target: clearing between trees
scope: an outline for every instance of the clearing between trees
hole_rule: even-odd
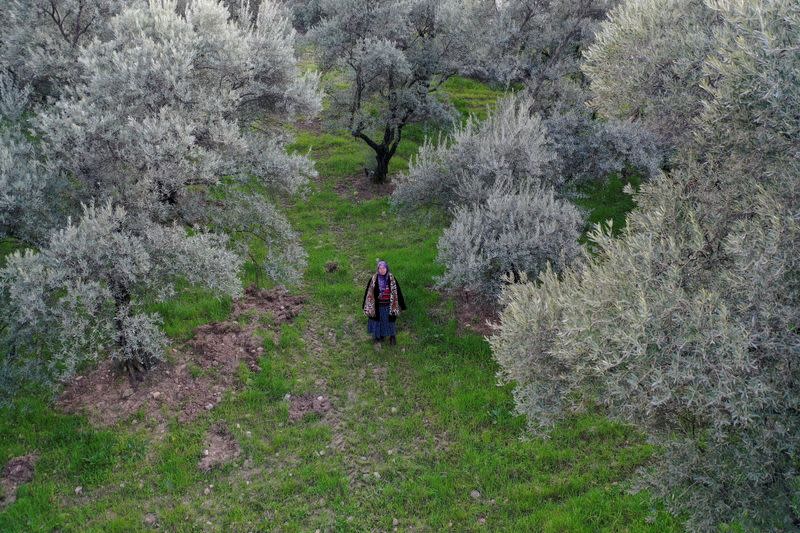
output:
[[[109,386],[105,399],[91,394],[98,381],[88,376],[68,387],[62,405],[71,410],[80,391],[89,418],[59,413],[34,393],[23,395],[0,421],[0,456],[4,460],[32,453],[39,455],[33,480],[19,488],[18,501],[0,514],[0,529],[5,531],[49,529],[97,531],[150,529],[227,531],[422,530],[660,531],[680,529],[675,518],[655,508],[647,495],[626,492],[633,474],[654,452],[641,435],[597,415],[585,415],[558,426],[549,440],[525,439],[524,418],[514,415],[510,387],[496,387],[496,367],[483,336],[455,325],[459,303],[428,288],[442,269],[435,261],[436,243],[447,221],[434,209],[400,217],[390,210],[387,197],[342,193],[360,180],[361,150],[345,133],[301,131],[293,148],[310,153],[321,173],[307,197],[289,206],[289,218],[300,234],[310,262],[301,288],[288,293],[263,285],[234,304],[191,289],[157,308],[165,317],[165,329],[173,340],[189,342],[139,387],[146,392],[125,400],[114,397],[131,387],[123,377]],[[378,257],[386,258],[402,281],[410,309],[398,320],[398,346],[374,350],[360,308],[362,288]],[[488,89],[478,83],[455,80],[459,92],[472,97],[474,109],[482,110]],[[412,127],[404,154],[415,150]],[[400,156],[392,161],[402,169],[407,162]],[[255,282],[254,272],[247,272],[245,283]],[[103,365],[91,375],[104,376]],[[469,107],[468,97],[456,102]]]

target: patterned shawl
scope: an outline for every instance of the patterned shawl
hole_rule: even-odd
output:
[[[363,310],[367,317],[377,319],[379,318],[376,311],[376,304],[374,291],[378,276],[377,272],[372,277],[366,293],[366,298]],[[397,286],[393,275],[387,272],[387,276],[390,284],[390,291],[389,314],[397,317],[400,313],[400,309],[397,294]]]

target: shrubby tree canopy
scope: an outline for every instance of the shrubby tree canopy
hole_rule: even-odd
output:
[[[325,69],[343,69],[348,79],[347,87],[333,95],[333,105],[342,122],[352,135],[364,141],[375,153],[374,182],[386,181],[389,162],[396,152],[405,125],[425,120],[448,121],[453,117],[452,109],[434,95],[440,85],[459,70],[476,37],[469,34],[473,24],[458,1],[408,0],[322,0],[322,20],[312,30],[310,35],[317,44],[321,66]]]
[[[484,122],[479,122],[473,117],[446,138],[440,137],[436,143],[428,138],[410,165],[408,174],[400,176],[392,200],[394,207],[411,208],[427,204],[438,205],[458,212],[458,218],[445,233],[439,246],[447,246],[449,256],[484,254],[509,256],[517,252],[501,252],[516,238],[521,248],[513,269],[535,275],[544,265],[543,260],[527,261],[540,253],[527,253],[525,248],[534,246],[539,250],[552,246],[566,248],[565,260],[558,260],[561,267],[576,255],[575,244],[567,236],[579,237],[573,228],[578,212],[563,205],[577,183],[600,180],[614,172],[625,172],[632,167],[647,176],[658,172],[663,155],[652,137],[637,127],[621,122],[595,123],[581,113],[555,114],[545,121],[530,111],[534,106],[525,93],[502,99]],[[493,266],[489,269],[484,260],[462,258],[458,261],[445,260],[448,270],[456,263],[460,274],[447,273],[450,285],[467,284],[473,289],[492,294],[497,291],[499,274],[512,268],[510,259],[492,259]],[[563,225],[562,232],[543,231],[529,227],[524,230],[514,225],[523,214],[532,217],[531,224],[548,224],[541,218],[546,214]],[[492,197],[491,216],[501,217],[500,210],[508,207],[508,224],[490,228],[480,228],[485,215],[490,216],[481,205]],[[533,203],[527,208],[521,207],[519,194],[502,202],[497,195],[532,181],[543,186],[530,189],[523,195]],[[498,248],[489,241],[500,238],[508,241]],[[510,232],[506,237],[497,237],[502,227]],[[555,262],[558,254],[543,254]],[[511,184],[498,188],[494,185],[505,181]],[[482,243],[482,250],[473,249],[474,243]],[[488,238],[485,231],[490,231],[496,237]],[[556,202],[549,197],[554,194],[560,199]]]
[[[392,200],[394,206],[403,208],[434,204],[448,208],[454,217],[439,242],[439,260],[447,269],[440,281],[441,285],[461,287],[495,297],[501,285],[501,276],[508,272],[536,275],[549,260],[557,270],[563,268],[577,256],[582,215],[562,194],[567,178],[560,172],[564,167],[548,128],[536,113],[530,114],[531,100],[522,94],[502,99],[484,122],[479,122],[472,117],[445,139],[440,138],[436,144],[427,140],[412,163],[407,175],[400,176]],[[607,153],[598,148],[597,166],[609,160]],[[568,143],[569,139],[556,138],[558,142]]]
[[[320,103],[313,89],[316,80],[300,77],[293,53],[291,29],[271,2],[262,2],[256,26],[243,27],[231,20],[227,8],[213,0],[198,0],[188,5],[185,16],[177,15],[174,2],[153,3],[147,8],[130,8],[111,21],[112,37],[107,41],[95,41],[83,49],[79,58],[85,73],[51,109],[43,110],[34,122],[43,139],[47,156],[78,181],[86,198],[109,196],[133,212],[145,212],[157,221],[179,219],[185,202],[191,199],[186,190],[216,184],[222,174],[246,181],[254,174],[275,190],[295,191],[312,170],[307,159],[286,155],[279,131],[264,131],[264,121],[253,123],[258,114],[285,114],[296,111],[316,111]]]
[[[646,179],[655,176],[665,161],[664,142],[653,132],[627,120],[609,117],[599,122],[586,104],[590,97],[587,80],[580,68],[581,57],[594,41],[595,33],[609,10],[618,4],[616,0],[510,0],[497,3],[494,16],[487,20],[485,46],[479,49],[477,64],[484,65],[485,75],[508,84],[520,84],[528,96],[529,112],[540,114],[549,133],[550,144],[556,158],[551,170],[552,174],[560,176],[561,182],[570,186],[589,181],[599,182],[615,172],[624,176],[633,171]]]
[[[35,122],[43,136],[46,155],[59,166],[61,172],[78,180],[83,199],[109,197],[132,212],[145,214],[156,222],[209,223],[206,193],[226,175],[240,183],[250,183],[254,177],[272,193],[295,193],[313,171],[307,158],[285,154],[285,135],[276,128],[267,128],[265,117],[290,116],[296,112],[315,113],[319,107],[315,78],[300,76],[293,50],[293,32],[275,4],[262,1],[255,21],[233,19],[225,6],[213,0],[191,2],[181,17],[174,2],[129,9],[111,22],[112,39],[85,47],[79,60],[86,66],[86,74],[54,107],[40,113]],[[296,248],[290,242],[291,233],[281,232],[282,237],[269,243],[272,255],[278,250]],[[289,223],[273,209],[275,227],[285,227]],[[241,211],[247,203],[236,205],[229,201],[228,210]],[[301,269],[304,263],[298,260],[290,271]]]
[[[714,29],[720,25],[720,16],[703,0],[645,0],[638,2],[625,2],[610,12],[608,20],[601,25],[595,43],[587,48],[581,68],[591,80],[592,104],[604,117],[636,120],[658,135],[670,145],[681,146],[691,141],[692,121],[701,111],[705,93],[700,85],[705,58],[715,49]]]
[[[306,33],[316,24],[321,20],[322,14],[322,0],[284,0],[284,3],[291,12],[291,18],[293,26],[299,33]]]
[[[146,4],[143,0],[126,1],[122,0],[8,0],[4,5],[3,13],[0,19],[0,69],[9,71],[20,86],[31,85],[40,99],[49,95],[57,95],[67,86],[74,82],[80,74],[80,66],[77,60],[81,47],[89,43],[95,38],[103,38],[107,36],[109,20],[127,5]]]
[[[69,203],[68,195],[58,188],[59,183],[54,178],[53,168],[42,157],[37,145],[26,134],[27,122],[24,116],[29,106],[30,86],[18,87],[8,73],[0,73],[0,238],[13,238],[22,243],[37,244],[46,240],[47,230],[55,225],[59,218],[59,210]]]
[[[582,51],[592,42],[598,26],[612,7],[617,4],[617,0],[504,0],[496,3],[495,14],[485,26],[487,35],[484,47],[480,49],[479,60],[491,77],[507,83],[519,83],[525,86],[535,110],[548,115],[553,111],[564,111],[583,104],[584,97],[582,76],[579,65]]]
[[[799,176],[797,160],[800,132],[796,117],[800,111],[800,53],[800,6],[792,0],[747,1],[719,0],[712,4],[721,22],[715,33],[715,49],[703,65],[708,102],[693,123],[696,139],[680,157],[680,168],[643,186],[621,238],[614,239],[599,229],[594,234],[598,257],[587,256],[559,275],[547,270],[537,281],[518,284],[504,290],[500,330],[490,339],[503,381],[514,382],[517,408],[527,415],[533,429],[543,431],[587,398],[604,403],[613,417],[639,425],[665,450],[654,467],[643,472],[643,484],[661,497],[676,514],[688,513],[692,530],[712,530],[720,523],[733,520],[755,529],[793,529],[798,525],[798,450],[800,430],[797,359],[800,354],[800,225]],[[683,120],[683,108],[677,108],[675,121]],[[689,36],[687,40],[702,43],[706,40]],[[603,55],[601,39],[595,54]]]
[[[19,366],[41,354],[54,356],[53,365],[69,372],[84,355],[91,355],[84,343],[96,342],[97,350],[111,346],[113,355],[131,370],[145,368],[158,358],[163,339],[154,316],[143,313],[143,300],[166,297],[177,278],[203,285],[220,295],[236,295],[240,290],[237,274],[242,260],[228,250],[225,233],[209,234],[204,226],[236,233],[242,226],[233,215],[260,222],[258,237],[267,245],[267,271],[296,280],[306,258],[286,220],[271,204],[248,197],[244,191],[258,188],[272,194],[296,192],[314,170],[307,159],[285,153],[286,138],[268,122],[300,112],[316,112],[319,107],[315,78],[300,76],[293,50],[294,33],[274,2],[261,1],[255,22],[230,16],[228,8],[214,0],[195,0],[180,14],[175,1],[150,1],[149,6],[131,6],[109,21],[108,39],[94,40],[79,50],[80,76],[51,108],[42,108],[33,119],[43,159],[85,206],[79,222],[53,234],[40,251],[12,254],[1,277],[3,333]],[[45,350],[37,343],[52,342]],[[33,184],[27,193],[38,194]]]
[[[434,140],[428,137],[411,163],[408,174],[399,176],[392,200],[393,205],[400,207],[414,207],[425,204],[435,204],[447,208],[486,201],[496,181],[505,178],[517,186],[528,180],[539,180],[553,187],[562,186],[561,176],[551,173],[556,158],[546,128],[538,115],[529,113],[530,101],[523,97],[511,96],[500,101],[495,109],[491,110],[486,120],[481,122],[472,115],[463,125],[457,125],[450,135]]]
[[[0,272],[0,282],[9,314],[3,319],[13,338],[13,353],[6,358],[6,364],[17,365],[36,371],[31,377],[59,378],[70,375],[78,364],[108,353],[131,372],[144,370],[162,359],[166,339],[159,327],[159,315],[145,313],[142,308],[143,296],[160,300],[173,295],[175,281],[182,280],[203,284],[219,294],[236,295],[241,294],[241,284],[237,275],[240,259],[226,248],[224,235],[197,233],[190,235],[181,227],[158,225],[129,214],[121,207],[113,207],[109,201],[101,207],[85,206],[80,221],[54,233],[47,244],[37,252],[28,250],[8,256],[6,265]],[[28,358],[29,353],[39,357]]]
[[[583,224],[583,218],[573,204],[555,196],[553,189],[536,181],[514,184],[505,176],[492,185],[487,197],[480,203],[461,205],[455,208],[452,222],[438,242],[438,261],[446,267],[445,273],[438,281],[438,285],[464,288],[495,298],[503,284],[503,275],[508,273],[518,278],[522,273],[535,275],[549,264],[558,271],[565,267],[578,255],[579,247],[577,240]]]

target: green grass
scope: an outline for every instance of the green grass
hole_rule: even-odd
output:
[[[4,239],[0,239],[0,268],[4,267],[6,262],[6,257],[11,254],[15,251],[22,249],[21,244],[15,240],[7,238],[2,238]]]
[[[346,130],[311,131],[294,128],[295,139],[288,149],[304,154],[308,152],[315,161],[317,169],[321,176],[330,177],[340,177],[363,174],[363,168],[370,165],[369,161],[374,153],[363,141],[353,137]],[[441,98],[450,102],[457,111],[465,118],[471,113],[480,118],[485,118],[488,110],[505,91],[499,88],[491,87],[476,81],[460,77],[454,77],[447,80],[441,87]],[[440,131],[447,132],[434,124],[408,124],[403,130],[403,139],[390,163],[390,174],[407,170],[410,160],[424,141],[426,136],[436,136]],[[331,74],[328,83],[333,84],[337,78]]]
[[[499,87],[492,87],[478,81],[461,77],[452,77],[443,84],[442,88],[448,99],[464,118],[472,113],[482,120],[486,118],[488,110],[493,107],[498,97],[508,92]]]
[[[476,334],[458,334],[451,303],[427,288],[442,269],[435,261],[437,241],[447,222],[442,213],[431,209],[398,220],[384,198],[353,204],[334,192],[335,179],[353,171],[357,142],[339,134],[302,132],[294,147],[309,148],[326,180],[314,183],[310,194],[290,207],[289,216],[310,256],[302,290],[309,299],[300,317],[282,326],[278,339],[265,335],[259,373],[240,367],[241,390],[228,392],[216,408],[188,425],[172,421],[162,434],[125,421],[107,429],[92,428],[83,418],[58,414],[36,395],[25,395],[0,412],[0,460],[35,451],[40,457],[34,480],[21,488],[17,501],[0,514],[0,531],[132,531],[145,529],[145,515],[154,514],[162,531],[366,531],[399,529],[467,531],[679,531],[679,524],[645,495],[626,492],[636,468],[647,463],[654,452],[639,433],[591,412],[556,426],[549,440],[526,438],[524,419],[514,413],[510,387],[496,386],[496,365],[485,340]],[[360,308],[364,285],[378,256],[387,260],[400,281],[410,309],[398,320],[398,347],[373,349]],[[228,317],[231,302],[216,300],[203,291],[184,286],[179,298],[152,307],[163,315],[169,336],[184,340],[198,324]],[[205,474],[196,468],[206,430],[217,421],[225,421],[243,450],[239,460]],[[334,408],[331,417],[310,416],[296,423],[289,422],[286,394],[327,394]],[[464,109],[485,104],[491,91],[471,82],[455,80],[447,88]],[[617,194],[604,189],[592,192],[587,202],[605,207]],[[415,151],[423,131],[412,131],[402,149],[402,161]],[[337,261],[338,270],[326,272],[326,262]]]
[[[618,235],[626,225],[626,214],[636,207],[632,197],[622,191],[628,181],[636,191],[641,184],[641,178],[634,173],[627,182],[614,174],[604,183],[587,184],[580,188],[581,197],[576,198],[575,203],[588,211],[586,230],[588,231],[597,223],[607,225],[607,221],[612,220],[612,234]],[[586,242],[586,231],[581,238],[581,242]]]

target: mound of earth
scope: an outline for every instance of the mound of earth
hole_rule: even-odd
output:
[[[0,509],[4,508],[12,503],[16,500],[16,493],[19,486],[32,480],[34,475],[36,461],[38,460],[38,456],[34,454],[29,454],[10,459],[6,464],[0,475]]]
[[[198,467],[201,471],[208,472],[214,467],[228,463],[240,455],[241,449],[238,443],[225,424],[221,422],[217,422],[209,431],[206,436],[202,457],[198,463]]]
[[[305,395],[293,396],[290,397],[289,416],[290,421],[297,421],[303,419],[307,414],[314,413],[323,415],[332,409],[330,401],[327,397],[322,395],[304,394]]]
[[[258,360],[263,351],[260,339],[254,334],[261,320],[268,318],[269,327],[275,328],[297,316],[304,302],[303,297],[290,295],[283,286],[268,290],[261,290],[251,287],[246,290],[244,296],[233,304],[232,319],[243,318],[244,324],[233,320],[203,325],[196,329],[194,338],[181,347],[172,349],[171,362],[165,362],[145,374],[143,381],[134,385],[107,359],[91,371],[75,378],[69,383],[57,401],[57,405],[64,411],[85,413],[94,424],[111,425],[141,410],[148,416],[161,421],[176,415],[179,421],[186,422],[211,409],[221,400],[223,392],[238,385],[237,368],[242,361],[253,371],[260,371]]]

